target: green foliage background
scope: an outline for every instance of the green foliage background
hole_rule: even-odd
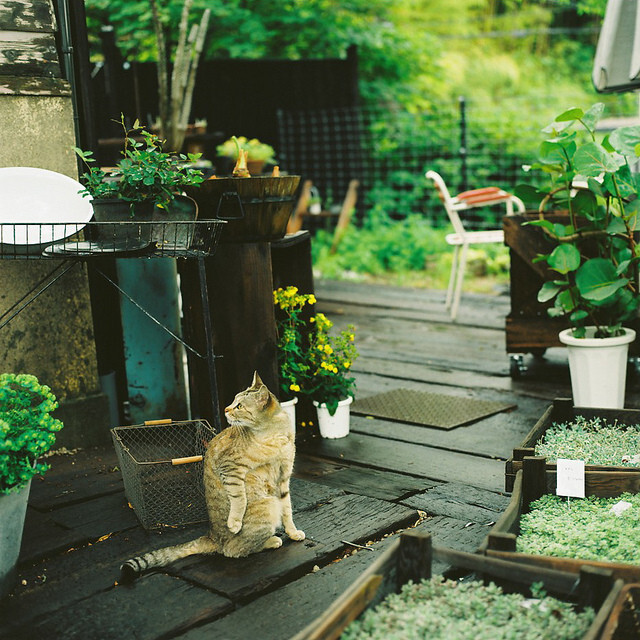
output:
[[[445,241],[432,244],[433,222],[412,218],[412,214],[434,211],[433,195],[424,181],[424,171],[431,167],[449,178],[461,175],[457,149],[458,96],[464,95],[469,105],[469,185],[496,184],[511,189],[515,183],[504,182],[505,171],[519,171],[523,158],[533,159],[540,138],[538,132],[560,112],[575,105],[586,108],[599,99],[606,103],[608,116],[638,114],[635,95],[597,96],[591,84],[591,69],[606,0],[193,0],[191,19],[196,22],[206,6],[213,12],[203,58],[307,58],[345,56],[349,45],[358,45],[360,89],[364,107],[378,110],[371,124],[371,156],[384,167],[383,176],[368,193],[362,228],[351,229],[344,246],[350,246],[352,265],[343,268],[341,256],[330,256],[320,233],[313,249],[324,273],[336,274],[342,270],[381,275],[391,270],[399,272],[423,271],[427,265],[433,273],[446,273]],[[157,59],[149,0],[86,0],[90,39],[95,60],[101,57],[99,33],[103,25],[114,26],[118,44],[126,59],[145,61]],[[169,43],[175,44],[182,0],[159,0]],[[429,144],[429,167],[419,158],[413,165],[406,161],[413,152]],[[430,250],[410,246],[428,242]],[[447,224],[444,215],[434,226]],[[487,254],[487,266],[496,257]],[[430,254],[434,246],[439,248],[435,257]]]

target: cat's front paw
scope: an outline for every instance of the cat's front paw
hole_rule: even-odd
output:
[[[305,531],[294,529],[296,530],[294,530],[290,532],[286,532],[289,537],[289,538],[295,541],[300,541],[304,540],[306,536],[304,532]]]
[[[227,521],[227,526],[230,531],[235,534],[241,530],[242,526],[242,519],[240,518],[234,517],[230,515]]]

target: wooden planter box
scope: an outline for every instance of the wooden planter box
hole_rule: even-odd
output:
[[[415,582],[430,578],[432,561],[437,560],[445,563],[452,568],[446,573],[460,577],[471,574],[475,577],[494,582],[507,590],[528,593],[531,583],[542,582],[550,595],[585,606],[592,606],[598,614],[583,640],[600,639],[602,630],[609,618],[623,586],[622,580],[615,580],[609,572],[588,568],[582,571],[577,582],[575,574],[540,567],[517,565],[511,562],[439,547],[432,546],[430,534],[414,531],[404,533],[342,594],[337,598],[329,609],[295,636],[291,640],[331,640],[339,638],[344,629],[366,609],[375,606],[391,593],[400,591],[401,586],[410,580]]]
[[[548,253],[552,246],[544,234],[538,227],[522,224],[539,218],[537,213],[528,213],[520,215],[507,216],[503,218],[503,228],[505,236],[505,244],[509,247],[510,259],[510,287],[511,309],[505,324],[507,353],[527,353],[542,354],[548,347],[562,346],[558,338],[558,332],[570,326],[566,320],[548,317],[547,310],[553,303],[540,303],[537,299],[538,292],[543,283],[558,276],[543,263],[534,261],[538,254]],[[546,214],[546,218],[555,223],[568,224],[568,216],[564,214]]]
[[[640,583],[626,584],[622,589],[615,603],[608,620],[602,633],[601,640],[625,640],[635,638],[640,638]]]
[[[516,552],[517,538],[520,532],[520,520],[522,515],[529,512],[531,503],[548,493],[556,493],[556,471],[549,468],[545,457],[541,456],[524,457],[522,463],[523,467],[516,475],[511,500],[504,513],[492,528],[481,547],[480,551],[491,557],[520,563],[524,566],[534,566],[578,573],[586,566],[610,571],[614,576],[628,582],[640,582],[640,565],[538,555]],[[625,492],[634,493],[640,492],[640,474],[624,473],[617,473],[609,471],[591,471],[585,474],[585,494],[601,497],[616,497]]]
[[[571,422],[578,416],[582,416],[588,419],[597,417],[605,419],[612,425],[617,421],[621,428],[627,425],[640,424],[640,410],[632,409],[609,409],[582,407],[574,407],[571,399],[561,398],[556,398],[527,435],[519,447],[513,448],[513,455],[507,461],[505,467],[505,490],[510,493],[513,489],[516,473],[522,469],[524,457],[535,456],[535,446],[537,442],[554,423]],[[605,481],[604,477],[609,478],[606,482],[612,486],[615,491],[617,478],[630,476],[635,479],[640,492],[640,467],[636,468],[623,466],[586,465],[585,470],[587,482],[596,481],[601,484]],[[547,471],[553,475],[556,471],[556,463],[547,463]],[[614,475],[609,476],[593,475],[597,472],[607,472]]]

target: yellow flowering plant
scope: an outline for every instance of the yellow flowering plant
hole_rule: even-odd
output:
[[[281,311],[277,315],[276,323],[277,339],[277,356],[279,371],[281,395],[283,400],[290,399],[296,395],[304,392],[309,369],[306,340],[304,334],[305,321],[302,317],[302,313],[305,306],[315,304],[316,300],[314,294],[300,294],[297,287],[290,286],[285,288],[279,288],[273,291],[275,307]]]
[[[329,333],[334,324],[322,313],[317,313],[311,320],[315,327],[310,336],[310,341],[308,353],[308,374],[307,391],[313,400],[321,404],[325,404],[330,414],[334,414],[340,401],[354,394],[355,387],[355,379],[351,374],[351,367],[354,361],[359,355],[355,346],[355,327],[351,324],[344,330],[335,335]]]

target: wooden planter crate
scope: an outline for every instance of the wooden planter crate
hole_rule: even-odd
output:
[[[402,585],[411,580],[415,582],[431,577],[432,562],[436,560],[446,563],[451,569],[447,573],[458,578],[467,575],[493,582],[510,591],[528,592],[532,582],[542,582],[550,595],[584,606],[592,606],[598,614],[583,640],[600,640],[602,631],[623,588],[623,581],[613,579],[611,572],[586,567],[577,580],[575,574],[541,567],[518,565],[512,562],[454,550],[432,546],[431,534],[414,531],[404,533],[342,594],[337,598],[328,610],[295,636],[292,640],[333,640],[339,638],[344,629],[366,609],[375,606],[391,593],[400,591]]]
[[[543,263],[535,261],[536,255],[549,252],[552,246],[538,227],[522,225],[538,218],[538,213],[528,213],[520,215],[506,216],[503,220],[505,243],[509,248],[510,258],[510,287],[511,309],[505,324],[507,353],[527,353],[542,354],[548,347],[562,346],[558,338],[559,331],[568,327],[568,321],[549,317],[547,311],[551,303],[538,303],[537,294],[544,282],[558,276]],[[568,216],[564,214],[547,214],[546,218],[555,223],[568,224]]]
[[[601,640],[625,640],[635,638],[640,638],[640,583],[626,584],[622,589],[614,605],[608,620],[602,633]]]
[[[516,474],[523,466],[523,459],[528,456],[535,456],[535,446],[537,442],[554,423],[572,422],[578,415],[589,419],[598,417],[604,419],[611,425],[617,422],[621,428],[627,425],[640,424],[640,410],[632,409],[609,409],[582,407],[574,407],[571,399],[556,398],[527,435],[519,447],[513,449],[513,455],[507,461],[505,467],[505,491],[512,492]],[[617,478],[629,476],[634,479],[640,492],[640,467],[592,465],[586,465],[585,472],[588,483],[590,478],[597,479],[600,483],[604,482],[602,475],[593,476],[597,472],[610,472],[611,485],[615,490]],[[548,462],[547,471],[553,475],[556,471],[556,464]]]
[[[523,468],[517,473],[510,502],[505,511],[490,531],[479,550],[488,556],[519,563],[525,566],[534,566],[577,573],[585,566],[611,571],[614,577],[622,579],[627,582],[640,582],[640,565],[538,555],[516,552],[517,538],[520,532],[520,520],[522,515],[529,512],[531,503],[548,493],[556,493],[556,471],[550,469],[544,456],[530,456],[522,461]],[[607,471],[591,471],[585,474],[585,494],[600,497],[616,497],[626,492],[633,493],[640,493],[640,474],[618,473]]]

